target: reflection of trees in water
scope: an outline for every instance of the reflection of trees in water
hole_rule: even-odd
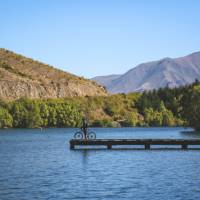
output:
[[[189,138],[200,138],[200,132],[194,131],[190,129],[188,130],[186,129],[185,131],[181,131],[180,134],[184,136],[185,138],[185,136]]]

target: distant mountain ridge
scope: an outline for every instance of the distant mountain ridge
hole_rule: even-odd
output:
[[[102,76],[93,78],[96,82],[106,87],[109,93],[126,93],[140,91],[150,90],[155,89],[162,88],[167,86],[171,88],[180,86],[192,83],[196,79],[200,80],[200,52],[196,52],[191,54],[184,57],[176,58],[164,58],[160,60],[151,62],[143,63],[131,69],[124,74],[115,76]]]
[[[122,75],[117,74],[119,75],[115,74],[111,74],[113,75],[101,76],[97,76],[91,79],[93,80],[100,84],[104,86],[109,87],[109,85],[112,81],[113,80],[118,78]]]
[[[42,63],[15,53],[5,49],[0,48],[0,98],[8,100],[12,100],[17,99],[21,97],[36,98],[61,98],[79,96],[101,96],[108,95],[104,88],[93,81],[85,79],[63,71]]]

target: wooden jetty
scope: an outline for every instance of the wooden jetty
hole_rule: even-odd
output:
[[[74,150],[76,146],[80,146],[85,147],[90,146],[94,146],[98,147],[103,146],[107,147],[107,149],[112,149],[112,147],[117,145],[118,146],[133,145],[133,146],[137,145],[141,145],[147,150],[151,149],[152,145],[157,146],[159,145],[159,148],[167,147],[167,145],[180,146],[180,149],[192,149],[188,146],[196,145],[200,145],[200,139],[101,139],[87,140],[83,139],[79,140],[77,139],[73,139],[71,140],[70,141],[70,149]],[[200,149],[200,146],[197,148]]]

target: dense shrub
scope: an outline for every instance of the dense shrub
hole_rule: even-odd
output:
[[[0,128],[3,128],[12,127],[13,119],[11,115],[9,114],[8,110],[7,110],[4,108],[0,107]]]

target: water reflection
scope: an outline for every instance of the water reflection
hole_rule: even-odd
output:
[[[0,199],[50,199],[87,199],[91,200],[104,199],[143,199],[165,200],[172,199],[188,199],[195,200],[199,198],[200,191],[199,187],[200,183],[200,151],[154,150],[149,151],[143,150],[134,151],[130,150],[78,150],[70,151],[69,145],[69,141],[73,136],[75,129],[45,129],[43,132],[36,130],[15,129],[11,130],[0,131]],[[193,133],[185,133],[183,128],[120,128],[118,129],[93,129],[97,134],[98,138],[174,138],[183,139],[200,137],[200,135]]]
[[[183,137],[192,138],[200,138],[200,132],[193,131],[189,130],[185,131],[181,131],[180,133]]]
[[[79,152],[82,154],[82,160],[83,166],[87,165],[88,163],[89,152],[86,148],[86,150],[84,149]]]

